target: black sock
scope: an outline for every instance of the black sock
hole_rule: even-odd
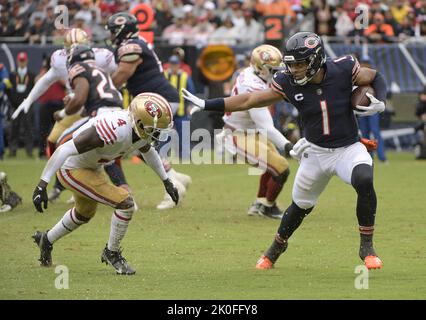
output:
[[[371,256],[376,256],[376,254],[373,245],[373,240],[374,226],[359,226],[360,236],[360,244],[359,255],[362,260],[363,260],[368,256],[373,255]]]
[[[305,216],[309,214],[312,211],[313,207],[308,209],[302,209],[293,202],[292,203],[285,212],[282,218],[281,223],[275,238],[272,244],[265,254],[273,263],[277,260],[282,253],[286,250],[288,245],[287,241],[293,233],[301,224]]]

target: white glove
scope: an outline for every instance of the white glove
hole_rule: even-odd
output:
[[[299,161],[300,161],[303,153],[306,149],[310,147],[311,144],[304,138],[302,138],[298,140],[298,141],[293,147],[293,148],[289,153],[291,157]]]
[[[195,106],[193,106],[190,111],[190,113],[191,117],[194,113],[204,110],[202,108]]]
[[[24,99],[24,100],[14,112],[12,115],[12,120],[15,120],[19,115],[23,110],[25,112],[23,113],[28,113],[29,110],[32,104],[30,103],[28,99]]]
[[[200,109],[196,111],[193,112],[195,112],[199,111],[205,108],[205,100],[199,98],[192,94],[188,91],[185,89],[183,87],[181,91],[184,98],[185,99],[189,101],[197,107]]]
[[[357,104],[356,109],[361,110],[359,111],[355,110],[354,113],[362,117],[364,116],[368,116],[373,115],[377,113],[383,112],[385,110],[385,106],[384,102],[381,101],[376,98],[371,94],[367,92],[366,94],[367,96],[370,100],[370,105],[368,106],[362,106],[358,105]]]

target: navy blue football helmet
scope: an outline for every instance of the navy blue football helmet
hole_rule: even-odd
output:
[[[289,38],[286,42],[283,53],[283,61],[286,67],[285,70],[286,74],[290,76],[293,82],[297,85],[304,85],[310,81],[317,73],[326,61],[325,51],[322,40],[317,34],[310,32],[298,32]],[[291,63],[298,63],[301,62],[307,62],[307,67],[305,75],[302,79],[295,79],[290,70]]]

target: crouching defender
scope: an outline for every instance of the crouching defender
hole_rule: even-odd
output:
[[[72,139],[60,146],[54,153],[46,165],[33,195],[33,202],[36,208],[40,212],[47,208],[48,199],[46,189],[51,177],[56,173],[62,184],[72,191],[75,201],[75,206],[66,212],[62,219],[52,228],[45,232],[36,231],[33,237],[40,250],[40,261],[42,266],[50,266],[52,262],[51,253],[55,242],[88,222],[95,215],[98,203],[106,204],[114,209],[111,221],[111,226],[109,240],[101,255],[101,261],[112,266],[118,274],[133,275],[135,271],[121,254],[120,243],[126,233],[130,221],[134,212],[134,200],[128,190],[114,185],[107,180],[102,169],[103,165],[134,151],[139,149],[146,162],[159,176],[163,181],[166,191],[177,204],[179,197],[177,190],[166,174],[158,153],[151,147],[151,143],[158,140],[163,140],[167,138],[167,131],[173,127],[173,118],[171,109],[167,101],[157,94],[143,93],[134,98],[130,105],[128,110],[105,111],[92,118],[75,132]]]
[[[370,106],[357,106],[359,115],[366,116],[385,110],[386,84],[380,73],[373,69],[361,68],[357,60],[351,56],[346,56],[333,60],[326,59],[322,40],[318,35],[308,32],[299,32],[288,39],[285,46],[283,58],[286,69],[275,74],[270,88],[262,91],[256,91],[223,99],[202,100],[183,90],[185,98],[196,105],[197,110],[239,111],[264,106],[284,99],[292,103],[298,110],[301,115],[305,138],[300,139],[289,153],[294,157],[300,159],[300,165],[295,178],[292,195],[293,202],[284,212],[279,229],[271,246],[257,262],[256,269],[270,269],[287,247],[289,238],[315,206],[317,200],[332,176],[336,175],[346,183],[352,185],[358,195],[356,210],[359,225],[360,239],[359,255],[369,269],[379,268],[383,265],[373,247],[373,236],[377,203],[376,195],[373,184],[373,171],[372,160],[365,146],[360,142],[356,120],[351,105],[352,86],[371,85],[375,91],[376,97],[369,95]]]

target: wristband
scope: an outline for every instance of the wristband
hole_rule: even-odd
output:
[[[210,99],[206,100],[204,109],[205,111],[209,111],[224,112],[225,110],[225,103],[224,98],[218,98],[214,99]]]

